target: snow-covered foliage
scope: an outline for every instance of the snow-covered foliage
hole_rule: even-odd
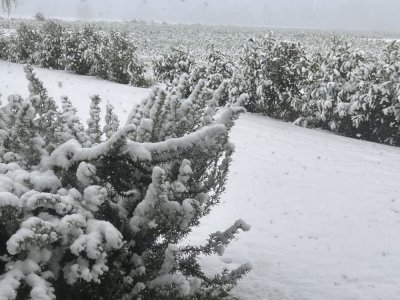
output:
[[[211,45],[207,51],[207,55],[202,63],[194,59],[190,52],[186,51],[182,48],[172,48],[170,53],[159,57],[153,61],[153,70],[157,80],[167,85],[168,89],[173,89],[177,86],[179,89],[179,94],[186,99],[196,88],[197,82],[202,81],[207,88],[218,91],[218,100],[217,105],[222,106],[228,103],[230,98],[233,104],[238,98],[230,95],[229,89],[233,87],[232,83],[234,82],[235,66],[224,54],[217,50]]]
[[[33,60],[37,62],[42,66],[48,68],[59,69],[63,69],[63,63],[62,59],[63,53],[65,49],[63,47],[67,41],[66,42],[65,35],[66,35],[65,28],[59,24],[55,22],[49,21],[44,24],[40,31],[40,40],[37,46],[37,51]]]
[[[221,51],[217,49],[215,45],[211,45],[208,49],[206,59],[207,67],[209,76],[212,83],[211,88],[217,88],[221,84],[224,79],[230,79],[233,75],[236,67],[233,61],[225,54]]]
[[[222,106],[226,105],[229,101],[233,103],[237,99],[228,92],[234,87],[234,78],[238,72],[237,67],[225,54],[215,48],[212,44],[207,50],[207,54],[205,58],[205,65],[197,65],[194,67],[189,75],[190,81],[193,83],[191,91],[196,83],[201,79],[205,81],[207,86],[208,87],[214,90],[221,89],[223,85],[224,95],[219,96],[218,105]]]
[[[95,63],[94,61],[96,49],[100,42],[100,37],[94,30],[93,26],[85,26],[82,28],[77,30],[67,31],[63,45],[62,58],[62,64],[66,70],[79,74],[83,75],[90,74],[92,67]]]
[[[250,39],[249,43],[244,46],[239,68],[241,75],[232,79],[230,85],[235,90],[243,91],[249,94],[249,101],[246,107],[251,111],[258,112],[288,121],[295,121],[295,124],[310,127],[321,127],[347,136],[394,145],[400,145],[400,112],[398,102],[400,98],[399,81],[400,60],[399,49],[399,44],[394,41],[390,44],[378,55],[372,56],[361,50],[352,48],[350,44],[334,37],[330,50],[322,52],[309,53],[299,44],[284,42],[277,42],[269,35],[262,39]],[[230,99],[235,99],[231,93]]]
[[[295,123],[312,127],[319,126],[348,136],[395,145],[400,145],[400,125],[399,102],[400,96],[399,83],[400,79],[399,74],[400,66],[399,45],[395,42],[389,44],[383,52],[381,57],[370,57],[364,51],[353,49],[348,43],[335,39],[331,50],[325,53],[318,54],[312,59],[307,72],[308,76],[307,81],[301,86],[302,90],[301,97],[292,99],[292,104],[299,112],[299,118]]]
[[[137,49],[127,35],[127,34],[114,31],[110,31],[105,35],[99,35],[95,50],[93,53],[94,57],[94,64],[90,72],[104,79],[105,79],[125,84],[129,83],[136,86],[147,86],[148,84],[144,76],[144,64],[140,62],[136,54]]]
[[[127,84],[133,84],[137,86],[148,86],[149,82],[144,75],[145,71],[144,65],[138,58],[135,46],[126,34],[122,34],[114,31],[97,32],[93,26],[86,26],[76,29],[69,29],[60,24],[53,21],[48,21],[39,26],[31,26],[24,23],[19,25],[14,35],[0,37],[0,58],[16,62],[30,62],[48,68],[67,70],[82,75],[93,75],[105,79]]]
[[[160,56],[153,60],[153,71],[156,78],[159,82],[171,82],[175,79],[179,78],[182,74],[189,74],[195,64],[195,60],[193,56],[189,51],[182,47],[172,47],[169,52],[165,54]]]
[[[260,112],[269,116],[281,118],[285,120],[293,121],[298,117],[292,108],[290,102],[291,98],[299,95],[299,88],[302,84],[304,76],[305,68],[306,54],[299,44],[288,42],[276,42],[270,33],[269,35],[261,39],[251,38],[248,43],[244,45],[240,61],[240,67],[243,81],[246,91],[249,95],[249,101],[246,107],[253,112]]]
[[[37,45],[41,42],[41,38],[38,30],[34,27],[22,23],[17,29],[15,35],[11,35],[3,37],[8,48],[3,49],[3,53],[1,55],[2,58],[5,58],[13,62],[19,62],[21,63],[32,62],[33,56],[37,49]]]
[[[61,110],[57,107],[29,65],[24,70],[29,83],[30,96],[27,100],[13,94],[0,110],[0,299],[116,299],[202,299],[225,295],[251,267],[248,263],[234,270],[210,277],[204,273],[198,261],[200,255],[222,254],[225,248],[240,230],[246,231],[251,228],[241,219],[225,231],[213,233],[204,246],[183,245],[183,240],[204,215],[217,203],[224,188],[234,148],[229,141],[229,133],[237,117],[244,110],[241,106],[248,98],[243,94],[236,103],[216,117],[217,95],[200,81],[188,99],[182,97],[179,85],[170,91],[155,87],[150,96],[133,110],[126,125],[121,128],[111,106],[107,106],[106,125],[102,132],[99,125],[99,96],[93,96],[87,130],[83,126],[67,97],[63,97]]]
[[[106,111],[105,122],[106,124],[103,129],[103,131],[105,134],[107,138],[109,138],[115,133],[118,131],[120,123],[117,114],[114,113],[114,108],[112,104],[108,103],[107,102]]]

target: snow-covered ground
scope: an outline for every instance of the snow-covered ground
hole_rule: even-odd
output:
[[[250,232],[242,234],[221,260],[233,264],[250,261],[254,268],[235,290],[235,294],[243,299],[296,300],[325,300],[352,299],[369,300],[400,299],[400,149],[336,136],[326,132],[306,129],[260,116],[247,114],[237,124],[233,131],[232,140],[238,146],[222,205],[215,209],[196,232],[196,237],[226,226],[235,218],[242,218],[253,226]]]
[[[245,114],[238,122],[232,133],[232,139],[237,148],[227,186],[221,205],[216,208],[191,235],[190,240],[195,243],[203,243],[210,232],[225,229],[240,217],[252,225],[252,231],[241,234],[228,249],[223,257],[205,258],[204,263],[210,272],[237,266],[248,261],[253,265],[253,270],[234,290],[234,295],[242,299],[295,300],[395,300],[400,298],[400,149],[341,137],[322,131],[305,129],[257,115]],[[147,94],[146,90],[57,71],[37,69],[38,74],[48,88],[50,94],[57,99],[62,95],[67,95],[80,110],[80,115],[84,121],[88,115],[89,95],[97,94],[114,104],[123,121],[131,107]],[[7,95],[22,91],[28,94],[21,65],[0,62],[0,93]]]

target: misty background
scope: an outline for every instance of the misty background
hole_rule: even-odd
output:
[[[132,20],[132,19],[163,22],[183,23],[223,24],[257,26],[306,28],[384,30],[398,31],[400,27],[400,19],[398,15],[400,11],[400,0],[19,0],[19,6],[12,12],[11,16],[32,16],[39,11],[47,17],[58,17],[89,20],[101,19],[124,20]]]

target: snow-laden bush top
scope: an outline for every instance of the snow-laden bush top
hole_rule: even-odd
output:
[[[227,140],[234,121],[243,110],[239,105],[233,105],[215,118],[216,109],[221,90],[211,91],[200,81],[190,96],[185,100],[179,86],[171,91],[155,88],[143,102],[134,108],[126,125],[121,128],[111,105],[107,107],[106,125],[102,131],[99,125],[98,96],[93,96],[87,129],[82,124],[67,97],[62,98],[62,107],[59,108],[28,65],[24,70],[29,83],[30,96],[27,100],[13,94],[0,110],[0,299],[91,299],[201,299],[205,297],[224,296],[251,267],[247,264],[234,271],[226,271],[213,277],[206,276],[198,261],[199,255],[221,254],[239,230],[247,231],[250,227],[240,219],[225,231],[213,233],[204,246],[184,245],[183,240],[218,201],[223,192],[234,146]],[[247,98],[244,94],[237,103],[242,104]]]

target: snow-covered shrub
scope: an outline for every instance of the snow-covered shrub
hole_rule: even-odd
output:
[[[318,53],[313,57],[310,64],[308,76],[302,87],[302,96],[294,98],[292,103],[294,107],[301,111],[301,116],[296,122],[303,125],[312,127],[316,126],[340,132],[346,132],[350,135],[352,124],[350,110],[350,103],[357,91],[360,91],[361,85],[358,85],[361,73],[357,74],[356,70],[358,70],[366,60],[364,53],[359,51],[352,51],[349,44],[336,39],[334,39],[332,49],[322,54]],[[366,78],[361,81],[369,79]]]
[[[207,87],[213,90],[219,89],[224,81],[224,95],[219,96],[219,106],[223,106],[227,103],[229,99],[232,99],[229,94],[229,89],[232,88],[232,83],[234,83],[234,77],[235,69],[237,72],[236,66],[231,62],[228,59],[224,54],[219,51],[212,45],[208,49],[204,65],[195,65],[192,69],[189,75],[189,79],[192,83],[189,91],[192,92],[196,84],[200,80],[204,80]]]
[[[175,79],[186,73],[189,74],[196,63],[194,58],[191,53],[182,47],[172,47],[170,51],[163,55],[153,60],[153,71],[155,76],[158,81],[167,83],[171,83]]]
[[[164,82],[167,85],[168,89],[173,89],[177,86],[179,86],[179,92],[182,98],[187,98],[194,91],[199,81],[204,83],[205,87],[215,91],[218,90],[219,99],[218,100],[218,106],[224,106],[229,101],[234,103],[239,99],[232,95],[232,98],[229,92],[233,87],[233,83],[238,84],[235,80],[234,72],[236,68],[221,52],[217,51],[214,47],[210,47],[209,51],[206,57],[204,64],[192,64],[189,73],[181,73],[181,71],[175,73],[173,79],[171,78]]]
[[[7,60],[9,56],[9,41],[7,37],[1,32],[0,33],[0,59],[5,60]]]
[[[119,129],[117,117],[108,106],[104,134],[99,133],[98,96],[92,97],[91,113],[86,134],[71,104],[65,96],[62,100],[62,110],[58,109],[29,65],[25,70],[31,96],[27,100],[16,95],[8,97],[8,103],[0,108],[0,299],[131,299],[210,299],[217,296],[224,296],[251,267],[246,264],[233,271],[226,270],[214,277],[206,276],[198,261],[199,255],[222,255],[225,248],[240,230],[247,231],[250,227],[240,219],[225,231],[213,233],[204,246],[185,245],[184,239],[218,201],[224,188],[234,148],[229,141],[229,132],[238,116],[244,110],[238,105],[233,105],[215,118],[218,95],[207,88],[202,80],[187,99],[182,99],[179,86],[170,91],[155,87],[149,97],[133,109],[125,126]],[[248,96],[243,95],[237,104],[243,103]]]
[[[302,87],[300,96],[292,99],[292,105],[300,112],[300,116],[295,123],[306,127],[321,127],[351,137],[365,139],[371,141],[396,145],[400,145],[400,107],[397,102],[400,98],[399,83],[400,79],[399,74],[400,66],[399,47],[395,42],[388,45],[380,59],[367,56],[363,51],[352,48],[350,44],[334,38],[331,50],[324,53],[317,53],[311,60],[308,71],[308,77]]]
[[[100,39],[99,34],[95,32],[95,30],[93,26],[86,25],[82,30],[67,31],[65,41],[63,45],[62,63],[66,70],[79,74],[84,75],[89,74],[93,66],[94,62],[94,58],[98,44]]]
[[[37,29],[29,24],[22,23],[18,25],[15,35],[11,35],[8,39],[9,46],[8,49],[8,59],[13,62],[25,63],[28,62],[34,62],[33,57],[38,51],[37,47],[40,42],[41,37]]]
[[[356,129],[358,137],[376,142],[387,143],[393,145],[400,145],[400,107],[399,103],[400,97],[400,68],[399,43],[393,42],[384,50],[383,61],[365,64],[356,71],[361,80],[358,84],[359,87],[357,93],[352,100],[351,110],[352,124]]]
[[[41,27],[39,32],[41,37],[40,42],[38,46],[38,52],[35,61],[43,67],[48,68],[59,69],[63,69],[62,59],[63,51],[63,46],[65,42],[65,28],[61,25],[52,21],[47,22]]]
[[[144,86],[148,85],[144,76],[145,70],[144,64],[138,59],[136,52],[137,49],[129,38],[127,34],[121,33],[115,31],[111,31],[100,37],[97,49],[94,53],[94,64],[91,70],[91,74],[98,76],[102,78],[121,83],[128,84],[128,83],[137,86]]]
[[[109,80],[142,87],[150,86],[149,80],[145,76],[145,65],[139,59],[136,52],[137,48],[129,38],[127,34],[111,31],[103,33],[97,32],[93,26],[87,25],[80,29],[68,29],[56,22],[48,21],[37,29],[23,23],[19,26],[15,35],[6,36],[0,35],[0,59],[8,59],[14,62],[24,63],[28,61],[47,68],[67,70],[82,75],[93,75]]]
[[[298,116],[291,106],[291,98],[299,94],[301,84],[305,76],[305,65],[307,60],[304,49],[299,44],[288,42],[279,42],[275,41],[271,34],[263,38],[252,38],[244,45],[240,59],[241,75],[246,87],[246,91],[249,95],[249,101],[247,105],[248,110],[254,112],[260,112],[270,116],[276,117],[291,121],[295,120]]]
[[[215,45],[210,45],[208,49],[206,57],[206,62],[209,76],[210,88],[216,89],[220,85],[224,79],[230,79],[233,77],[235,69],[238,67],[228,59],[227,55],[216,49]]]
[[[107,103],[106,110],[105,122],[106,124],[103,129],[103,131],[105,134],[107,138],[109,138],[115,133],[118,131],[120,124],[118,117],[114,112],[114,106],[109,103]]]
[[[170,92],[177,94],[182,98],[189,98],[198,88],[198,83],[201,81],[204,88],[206,90],[211,94],[213,94],[217,106],[221,106],[227,103],[230,105],[240,102],[244,105],[247,100],[243,102],[239,94],[238,98],[237,96],[230,93],[232,86],[233,79],[224,79],[218,86],[214,87],[216,85],[216,81],[211,81],[208,75],[208,71],[205,67],[201,67],[195,66],[190,74],[184,74],[178,78],[174,79],[172,83],[166,85],[166,89]]]
[[[236,103],[240,98],[243,93],[245,93],[247,87],[246,83],[239,71],[235,71],[232,77],[229,82],[228,89],[228,94],[227,101],[229,101],[229,103]],[[226,101],[222,99],[223,102],[221,103],[226,103]],[[243,104],[246,105],[247,103]]]

